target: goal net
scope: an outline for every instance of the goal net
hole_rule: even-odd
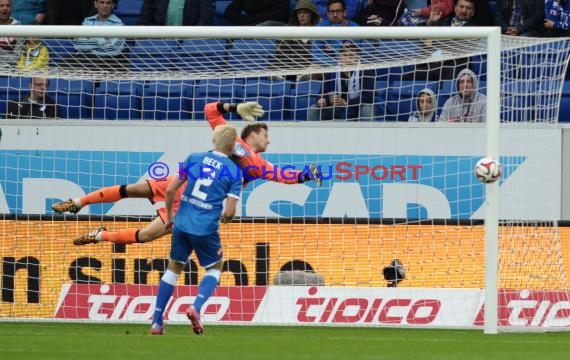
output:
[[[168,235],[143,244],[94,244],[74,247],[72,239],[105,226],[108,240],[121,241],[129,231],[146,227],[163,204],[133,197],[108,204],[91,203],[76,214],[55,214],[50,205],[117,185],[136,183],[175,174],[188,153],[210,149],[212,132],[203,110],[207,103],[257,101],[264,107],[272,144],[263,157],[277,166],[301,169],[313,163],[321,166],[325,179],[321,188],[312,182],[289,185],[258,179],[244,187],[236,221],[220,227],[225,262],[219,286],[202,311],[204,324],[246,324],[483,327],[488,304],[498,318],[488,328],[506,327],[567,329],[570,325],[567,271],[570,249],[562,216],[562,129],[558,124],[570,45],[566,39],[500,38],[490,29],[385,29],[271,28],[37,27],[14,26],[12,55],[0,57],[0,111],[9,119],[0,121],[0,187],[1,319],[45,319],[150,323],[159,280],[166,268],[171,243]],[[192,255],[164,315],[167,322],[184,324],[203,272]],[[473,168],[484,155],[496,156],[502,165],[502,178],[492,186],[477,182]],[[49,51],[49,67],[18,66],[19,54],[38,42]],[[110,58],[79,51],[79,44],[113,44],[116,38],[124,38],[121,54]],[[486,240],[485,215],[488,226],[498,222],[497,236]],[[246,125],[235,113],[224,117],[239,129]],[[43,89],[56,106],[56,121],[48,110],[54,105],[42,97]]]

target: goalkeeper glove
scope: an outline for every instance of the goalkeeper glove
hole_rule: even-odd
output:
[[[256,120],[256,118],[264,116],[264,112],[263,108],[259,103],[255,102],[244,102],[246,103],[241,103],[237,105],[236,112],[241,116],[243,120],[252,122]]]
[[[310,171],[308,172],[304,171],[299,174],[299,182],[302,183],[313,180],[315,181],[318,187],[320,187],[322,183],[323,176],[320,170],[315,164],[311,164],[309,169]]]

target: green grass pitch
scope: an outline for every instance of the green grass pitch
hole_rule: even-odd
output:
[[[538,333],[503,333],[496,335],[485,335],[479,330],[442,330],[328,327],[215,326],[206,326],[204,336],[197,336],[192,333],[189,326],[168,326],[166,336],[149,336],[149,325],[116,324],[0,322],[0,359],[122,359],[152,360],[163,359],[222,359],[229,360],[246,359],[250,360],[295,359],[498,359],[570,359],[570,335],[564,332]]]

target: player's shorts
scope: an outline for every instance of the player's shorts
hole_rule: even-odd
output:
[[[182,263],[186,263],[190,254],[195,251],[198,260],[201,267],[207,268],[215,264],[221,260],[223,256],[219,235],[217,232],[206,236],[198,236],[187,233],[174,226],[172,236],[170,258],[174,261]]]
[[[148,183],[152,192],[152,197],[148,200],[150,200],[152,204],[160,203],[165,201],[165,194],[167,189],[171,182],[175,177],[170,176],[162,180],[157,180],[151,179],[147,180],[147,184]],[[179,205],[180,198],[186,186],[182,186],[178,189],[173,205],[173,210],[175,214],[177,210]],[[157,214],[165,224],[167,218],[166,209],[165,207],[161,207],[157,209]]]

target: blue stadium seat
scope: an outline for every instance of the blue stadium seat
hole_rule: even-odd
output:
[[[554,100],[550,97],[542,99],[540,104],[535,103],[535,97],[538,91],[539,95],[541,90],[537,88],[537,84],[534,80],[520,81],[516,80],[512,82],[505,82],[501,84],[501,122],[515,122],[542,121],[548,117],[554,117],[554,108],[558,105],[551,102]]]
[[[516,77],[528,79],[541,77],[548,78],[560,76],[564,77],[566,63],[558,60],[561,59],[567,59],[569,56],[569,51],[567,47],[567,42],[561,41],[558,42],[538,44],[526,47],[522,50],[522,54],[517,58],[519,59],[518,68],[519,72]]]
[[[266,112],[261,120],[280,121],[290,119],[288,99],[290,99],[289,95],[291,90],[291,86],[289,82],[285,81],[273,81],[265,79],[248,79],[248,80],[245,86],[245,97],[244,101],[257,101],[262,105]]]
[[[437,92],[438,96],[438,105],[441,110],[446,101],[452,96],[456,94],[456,80],[445,80],[441,82],[439,92]]]
[[[381,78],[377,78],[376,83],[376,87],[375,98],[376,116],[375,121],[392,121],[396,118],[390,114],[390,109],[388,105],[389,82],[384,80]]]
[[[193,84],[191,81],[173,80],[168,81],[152,81],[144,85],[142,96],[142,118],[146,120],[187,120],[191,118],[191,101]]]
[[[489,6],[492,14],[494,15],[496,12],[496,1],[489,1]]]
[[[49,88],[51,93],[54,94],[54,99],[59,106],[59,117],[66,119],[87,119],[91,118],[91,100],[93,95],[94,85],[92,81],[84,80],[51,79]]]
[[[228,63],[233,71],[242,71],[265,70],[274,56],[276,51],[276,45],[274,40],[235,40],[232,45],[228,50]]]
[[[388,95],[388,111],[390,114],[394,114],[395,117],[389,117],[389,120],[398,121],[407,121],[411,113],[417,109],[415,104],[417,95],[423,88],[429,88],[437,94],[438,86],[438,82],[420,81],[396,81],[390,83],[390,87]]]
[[[213,17],[213,25],[216,26],[229,26],[231,25],[228,20],[224,17],[224,12],[227,7],[231,2],[231,0],[223,1],[219,0],[215,0],[215,5]]]
[[[175,54],[179,45],[178,40],[164,39],[137,39],[134,46],[131,47],[129,57],[132,69],[136,71],[167,71],[175,68],[176,59]]]
[[[194,86],[194,94],[192,103],[193,115],[193,120],[204,121],[205,119],[203,108],[208,103],[217,101],[238,103],[243,101],[244,89],[244,79],[208,79],[206,80],[201,80]],[[235,113],[225,114],[225,118],[229,120],[239,120],[240,118]]]
[[[1,113],[3,118],[7,109],[7,104],[9,100],[17,100],[26,95],[29,91],[29,86],[30,82],[29,78],[15,77],[0,77],[0,115]]]
[[[562,122],[570,122],[570,81],[565,81],[563,85],[561,99],[560,104],[559,121]]]
[[[9,90],[8,85],[8,77],[2,76],[0,76],[0,116],[5,119],[5,115],[7,107],[7,102],[9,98],[8,91]]]
[[[137,20],[140,14],[140,11],[142,7],[143,0],[119,0],[114,10],[114,14],[122,20],[125,25],[136,25]]]
[[[314,105],[321,94],[322,81],[299,81],[291,91],[291,99],[290,103],[291,109],[291,120],[296,121],[307,121],[307,117],[308,107]]]
[[[116,2],[116,6],[114,10],[115,13],[119,12],[122,13],[140,13],[140,10],[144,1],[145,0],[117,0]]]
[[[486,55],[477,55],[469,58],[469,67],[478,77],[480,81],[486,81],[487,69],[487,64]]]
[[[127,81],[104,81],[99,84],[95,91],[93,103],[93,114],[95,119],[118,120],[140,119],[142,89],[143,85],[139,82]]]
[[[74,39],[68,39],[60,38],[58,39],[43,39],[42,41],[49,51],[50,61],[51,64],[57,64],[63,59],[70,57],[76,52],[74,45]]]
[[[226,50],[227,44],[226,40],[214,39],[185,39],[176,50],[177,65],[180,70],[193,71],[199,72],[204,71],[211,71],[225,64],[226,58]]]

